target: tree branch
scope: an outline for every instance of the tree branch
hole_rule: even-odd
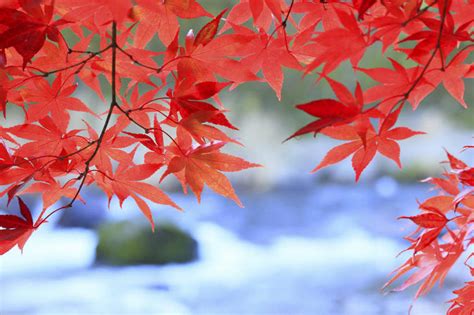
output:
[[[112,48],[112,60],[111,83],[111,91],[112,95],[106,119],[97,140],[95,141],[96,145],[94,150],[85,163],[85,170],[78,176],[77,180],[81,180],[81,181],[74,197],[70,200],[68,204],[57,209],[48,214],[44,219],[40,219],[44,213],[44,209],[38,218],[37,223],[42,224],[51,216],[55,213],[66,208],[71,208],[74,203],[78,198],[81,191],[85,184],[87,177],[90,172],[90,164],[99,151],[100,147],[109,124],[110,123],[114,107],[118,106],[117,99],[117,88],[116,84],[117,80],[116,69],[117,37],[117,25],[115,21],[112,22],[112,35],[111,44],[101,51],[102,52]],[[96,54],[90,56],[86,60],[92,59]],[[59,70],[55,72],[62,71]]]

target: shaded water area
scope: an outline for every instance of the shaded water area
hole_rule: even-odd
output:
[[[380,290],[392,270],[402,263],[408,256],[394,257],[409,244],[401,238],[414,228],[407,222],[396,220],[397,216],[414,214],[416,210],[416,199],[422,200],[433,193],[426,192],[427,185],[413,185],[401,186],[389,178],[384,178],[364,185],[330,184],[280,187],[272,191],[260,192],[240,190],[239,195],[245,205],[243,209],[216,195],[204,193],[202,205],[198,205],[192,196],[174,195],[173,199],[187,211],[182,213],[162,208],[154,210],[157,222],[174,222],[192,234],[199,244],[199,259],[193,263],[150,266],[111,267],[95,264],[94,259],[97,236],[94,231],[81,228],[54,228],[39,230],[27,245],[23,256],[16,251],[0,258],[0,314],[339,314],[343,315],[374,314],[407,314],[415,290],[398,293],[382,294]],[[447,309],[452,289],[460,287],[468,276],[460,261],[446,281],[445,285],[415,303],[412,314],[443,314]],[[123,211],[113,202],[107,220],[141,219],[141,215],[129,204],[125,204]],[[106,201],[100,197],[82,209],[71,211],[86,211],[106,206]]]

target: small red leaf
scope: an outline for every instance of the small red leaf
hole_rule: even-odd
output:
[[[453,170],[462,170],[468,167],[464,162],[458,159],[446,151],[447,156],[449,160],[450,165]]]
[[[22,251],[26,242],[36,227],[33,226],[33,222],[30,211],[26,205],[21,198],[18,198],[21,213],[24,217],[24,219],[18,216],[12,215],[0,215],[0,237],[0,255],[4,254],[14,247],[16,244]]]
[[[200,30],[195,39],[193,45],[195,47],[201,45],[205,46],[206,45],[214,38],[217,33],[218,27],[221,19],[223,15],[227,10],[223,10],[217,17],[207,24]]]
[[[33,224],[33,221],[31,213],[29,209],[22,199],[19,197],[18,196],[18,201],[21,213],[28,223],[31,225]]]
[[[413,216],[402,216],[398,218],[401,219],[408,219],[410,220],[416,224],[421,227],[430,229],[433,228],[441,228],[445,226],[448,221],[446,217],[440,213],[436,213],[428,212],[429,213],[424,213],[419,215]]]

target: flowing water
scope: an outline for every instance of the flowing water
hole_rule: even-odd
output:
[[[401,238],[414,227],[407,222],[395,220],[398,216],[416,213],[416,198],[421,200],[429,195],[425,185],[400,186],[388,177],[366,185],[308,185],[294,189],[283,187],[267,192],[238,191],[246,207],[242,209],[218,196],[204,193],[202,205],[198,205],[192,197],[177,195],[172,197],[187,211],[183,214],[167,209],[156,209],[157,222],[172,221],[190,231],[199,243],[199,261],[182,265],[111,267],[93,265],[97,237],[93,230],[45,228],[34,234],[22,255],[16,250],[0,258],[0,314],[323,314],[339,315],[407,314],[414,291],[384,294],[379,291],[392,270],[402,263],[407,256],[394,258],[407,245]],[[444,302],[450,299],[452,289],[462,286],[468,275],[460,263],[447,279],[444,287],[417,301],[412,311],[414,315],[443,314],[449,305]],[[129,203],[122,209],[115,209],[108,214],[111,221],[137,217],[138,213]],[[106,204],[105,200],[97,199],[94,204]]]

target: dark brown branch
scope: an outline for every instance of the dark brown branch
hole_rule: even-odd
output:
[[[81,191],[84,186],[89,173],[90,173],[90,165],[92,161],[99,151],[102,142],[106,132],[111,119],[114,107],[118,106],[117,99],[117,88],[116,84],[117,80],[116,69],[117,36],[117,25],[115,21],[113,21],[112,26],[112,35],[111,44],[101,51],[102,52],[112,48],[112,61],[111,82],[112,88],[111,86],[112,97],[107,116],[101,131],[99,135],[97,140],[95,140],[96,145],[94,150],[85,163],[85,168],[76,179],[81,181],[74,197],[70,200],[68,204],[57,209],[48,214],[44,219],[40,219],[44,211],[40,215],[38,219],[39,223],[38,225],[43,223],[51,216],[57,212],[67,208],[71,208],[76,200],[77,200]],[[92,59],[95,55],[88,58],[88,60]]]
[[[291,0],[291,2],[286,15],[284,19],[282,21],[273,31],[269,36],[269,37],[265,46],[265,48],[267,48],[269,44],[271,39],[272,39],[274,34],[281,28],[283,28],[284,35],[286,48],[288,52],[290,51],[289,49],[286,31],[287,23],[289,19],[294,4],[294,0]]]
[[[391,110],[391,112],[399,109],[399,107],[403,107],[405,103],[408,99],[410,95],[417,86],[421,81],[435,57],[439,50],[440,51],[440,55],[442,67],[441,70],[444,71],[444,64],[443,55],[441,50],[441,46],[442,34],[444,29],[444,25],[447,13],[447,5],[445,5],[443,11],[444,12],[440,12],[440,23],[439,32],[433,52],[424,66],[421,72],[410,87],[404,94],[393,97],[401,97],[401,99],[395,103]],[[437,2],[435,0],[432,4],[425,8],[425,11],[432,5]],[[366,110],[368,112],[376,107]],[[383,102],[387,101],[389,99],[382,101],[379,105]]]
[[[434,50],[426,63],[423,68],[421,72],[414,82],[410,88],[403,96],[403,102],[407,100],[410,94],[416,87],[422,79],[435,57],[438,51],[440,52],[440,57],[442,66],[441,70],[444,71],[444,62],[443,58],[444,58],[441,47],[441,43],[444,26],[447,13],[447,8],[448,6],[446,2],[443,9],[443,12],[440,12],[440,23],[439,32]]]

